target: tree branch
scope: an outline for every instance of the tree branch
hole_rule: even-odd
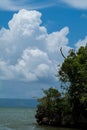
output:
[[[60,49],[61,55],[62,55],[65,60],[66,58],[63,53],[62,50],[62,46]]]

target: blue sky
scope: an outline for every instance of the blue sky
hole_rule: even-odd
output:
[[[42,94],[42,88],[46,89],[52,86],[59,88],[59,84],[58,80],[55,75],[56,75],[57,71],[58,70],[57,65],[62,63],[63,62],[63,58],[60,53],[60,47],[64,48],[63,49],[64,54],[67,55],[69,50],[69,49],[74,48],[76,51],[80,46],[84,46],[87,42],[87,0],[78,0],[72,0],[74,1],[66,0],[50,0],[41,0],[4,0],[0,2],[0,98],[25,98],[40,97]]]

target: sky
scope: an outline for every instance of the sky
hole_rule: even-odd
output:
[[[0,98],[24,98],[24,99],[41,97],[43,94],[42,89],[47,89],[50,87],[54,87],[60,90],[60,84],[58,79],[56,76],[59,66],[57,65],[61,65],[64,59],[61,55],[60,50],[61,46],[65,56],[67,56],[70,49],[78,50],[79,46],[85,46],[87,42],[87,0],[72,0],[74,1],[66,0],[12,0],[4,0],[0,2]]]

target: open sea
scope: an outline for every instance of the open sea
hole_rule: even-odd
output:
[[[34,108],[0,108],[0,130],[75,130],[77,129],[63,128],[50,127],[44,126],[38,126],[35,119],[35,115],[36,109]]]

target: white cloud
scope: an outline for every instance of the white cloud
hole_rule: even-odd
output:
[[[39,80],[37,79],[41,77],[46,78],[47,78],[50,73],[50,69],[52,68],[51,64],[52,66],[52,62],[50,61],[48,56],[47,53],[42,51],[38,49],[25,49],[21,59],[20,59],[16,65],[15,67],[14,65],[14,71],[15,69],[17,73],[24,77],[25,80],[32,81]]]
[[[13,75],[13,71],[11,71],[11,66],[10,66],[4,61],[0,61],[0,79],[4,79],[9,80],[7,79],[12,79],[14,74]]]
[[[81,47],[81,46],[85,46],[87,43],[87,35],[84,39],[80,39],[75,45],[77,49]]]
[[[79,9],[87,9],[87,0],[40,0],[42,1],[38,0],[39,1],[35,0],[1,0],[0,3],[0,10],[5,10],[16,11],[20,10],[24,8],[28,10],[37,9],[45,8],[53,6],[58,6],[62,4],[63,3],[64,3],[72,7]]]
[[[9,21],[8,26],[9,24],[9,29],[4,28],[0,30],[0,76],[1,79],[8,79],[25,80],[30,81],[45,80],[49,78],[54,79],[55,79],[55,75],[57,72],[57,65],[61,63],[63,59],[60,53],[60,47],[64,48],[63,49],[63,53],[66,55],[70,47],[68,47],[68,40],[67,35],[69,32],[69,31],[68,27],[65,27],[59,31],[48,34],[47,31],[47,29],[43,26],[41,26],[41,13],[37,11],[28,11],[24,9],[22,9],[16,14],[14,14],[13,18]]]
[[[53,0],[52,1],[46,0],[47,1],[43,0],[39,1],[35,0],[37,1],[29,0],[1,0],[0,3],[0,9],[3,10],[8,10],[17,11],[24,8],[27,9],[31,10],[32,9],[38,9],[48,7],[54,5],[54,4]]]
[[[65,45],[66,46],[68,42],[68,38],[66,37],[69,32],[69,28],[67,27],[66,27],[62,29],[58,32],[54,32],[50,34],[49,35],[46,40],[48,48],[48,49],[50,52],[54,52],[58,50],[58,48],[59,48]]]
[[[80,9],[87,9],[87,0],[60,0],[63,2],[67,4],[72,7]]]
[[[87,14],[85,13],[84,12],[81,16],[81,18],[86,19],[87,19]]]

